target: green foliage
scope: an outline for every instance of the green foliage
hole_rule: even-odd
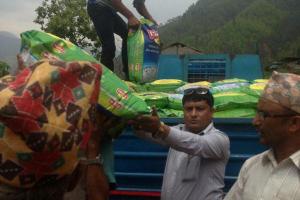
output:
[[[37,16],[34,22],[41,25],[41,29],[45,31],[56,35],[62,38],[67,39],[78,46],[82,48],[89,49],[98,59],[100,55],[99,47],[101,45],[93,26],[86,11],[86,0],[43,0],[42,5],[36,9]]]
[[[9,74],[9,70],[10,66],[6,63],[2,61],[0,61],[0,77],[2,77]]]
[[[245,1],[239,0],[200,0],[194,4],[181,16],[173,19],[159,29],[161,40],[164,45],[168,45],[175,42],[181,42],[209,53],[227,53],[231,54],[248,53],[259,53],[263,59],[264,64],[286,56],[300,56],[300,22],[300,14],[299,10],[300,4],[300,0],[249,0]]]
[[[275,7],[268,3],[262,0],[263,1],[256,1],[250,6],[242,12],[233,20],[225,24],[224,26],[209,33],[201,40],[200,39],[201,44],[206,44],[204,46],[204,50],[209,52],[213,52],[218,50],[232,54],[239,53],[256,53],[259,42],[271,36],[277,28],[283,17],[284,13],[279,10]]]

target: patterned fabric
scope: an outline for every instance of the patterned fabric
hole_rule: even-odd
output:
[[[300,76],[295,74],[287,73],[283,73],[273,72],[273,73],[262,94],[262,98],[264,98],[276,103],[277,103],[298,113],[300,113]]]
[[[0,182],[15,187],[28,188],[37,185],[43,184],[61,177],[72,173],[78,162],[78,151],[85,146],[94,128],[95,116],[95,107],[99,93],[101,73],[101,65],[88,62],[68,62],[43,60],[25,69],[16,77],[5,77],[0,80]]]

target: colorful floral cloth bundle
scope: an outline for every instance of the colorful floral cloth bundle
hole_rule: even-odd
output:
[[[78,163],[78,153],[87,143],[91,133],[95,127],[95,106],[98,100],[102,68],[100,64],[88,62],[69,62],[42,60],[25,69],[17,77],[12,77],[8,76],[0,79],[0,183],[16,187],[27,188],[46,183],[72,173]]]

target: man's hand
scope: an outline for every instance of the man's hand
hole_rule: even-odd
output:
[[[158,25],[157,21],[155,20],[151,17],[149,20],[151,21],[156,25]]]
[[[132,17],[128,18],[128,27],[136,30],[137,29],[138,29],[140,25],[140,21],[134,16],[130,16]]]
[[[134,129],[138,130],[142,130],[147,132],[156,133],[159,129],[161,125],[160,119],[157,113],[157,111],[155,107],[153,107],[151,116],[141,115],[143,116],[138,116],[133,122]]]

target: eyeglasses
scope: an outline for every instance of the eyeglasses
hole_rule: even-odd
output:
[[[209,90],[205,88],[201,88],[197,87],[198,88],[191,88],[184,90],[184,95],[188,95],[195,94],[204,95],[209,93]]]
[[[279,118],[296,116],[299,115],[295,113],[293,114],[271,114],[267,112],[259,110],[257,110],[256,114],[259,118],[264,119],[268,117],[271,118]]]

